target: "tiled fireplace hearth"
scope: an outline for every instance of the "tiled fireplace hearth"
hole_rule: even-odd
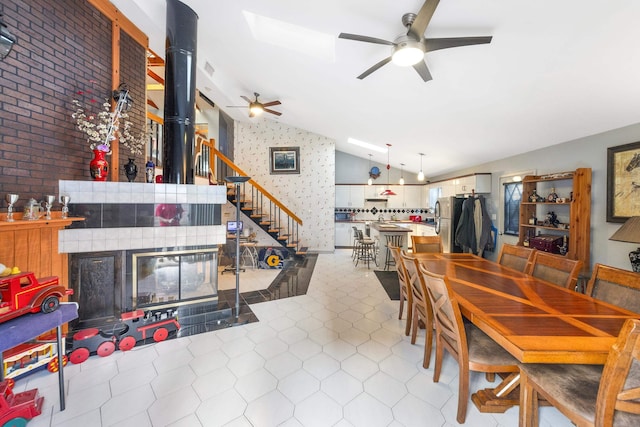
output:
[[[217,300],[217,247],[226,242],[226,229],[221,223],[221,205],[226,203],[226,187],[214,186],[76,181],[59,181],[59,194],[70,196],[69,215],[83,217],[85,221],[75,221],[73,227],[60,231],[58,244],[60,253],[68,253],[70,258],[69,287],[75,290],[72,299],[81,304],[79,326],[94,325],[115,320],[122,312],[137,308],[150,309],[171,305],[210,302]]]

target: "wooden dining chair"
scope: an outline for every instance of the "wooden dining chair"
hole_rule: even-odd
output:
[[[402,319],[402,316],[404,308],[404,304],[405,300],[407,304],[407,316],[405,328],[405,335],[409,335],[411,326],[413,307],[413,300],[409,284],[409,281],[405,263],[402,262],[401,255],[401,248],[391,245],[389,249],[396,263],[397,268],[396,269],[398,277],[400,301],[398,319]]]
[[[465,422],[469,395],[469,371],[473,371],[489,373],[519,373],[519,365],[517,360],[482,331],[472,324],[463,322],[462,316],[455,295],[451,290],[447,277],[429,272],[420,264],[419,270],[424,279],[425,291],[429,298],[432,305],[436,330],[436,355],[433,381],[438,383],[445,350],[458,361],[459,368],[458,407],[456,420],[461,424]]]
[[[587,284],[586,294],[600,300],[634,312],[640,313],[640,273],[634,272],[600,264],[595,264],[591,278]]]
[[[431,303],[426,293],[426,286],[424,282],[424,278],[419,272],[419,261],[408,254],[401,252],[401,262],[405,265],[408,277],[407,283],[413,300],[413,316],[411,322],[411,327],[412,331],[411,338],[411,343],[415,344],[420,321],[422,321],[425,328],[425,342],[423,360],[423,368],[429,369],[433,341],[434,319]]]
[[[578,275],[584,263],[580,260],[573,260],[563,256],[536,250],[527,270],[525,272],[533,276],[571,290],[576,290]]]
[[[640,320],[628,319],[624,324],[616,342],[610,350],[604,367],[600,365],[523,364],[521,368],[520,393],[520,426],[538,426],[538,401],[541,396],[578,426],[598,426],[635,427],[640,425]]]
[[[525,272],[529,266],[536,250],[535,249],[522,246],[507,244],[503,244],[498,257],[498,263],[507,267],[517,270],[521,272]]]
[[[438,235],[434,236],[423,236],[411,235],[412,245],[412,253],[443,253],[443,246],[441,236]]]

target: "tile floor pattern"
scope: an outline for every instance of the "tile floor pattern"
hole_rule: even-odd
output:
[[[240,326],[139,347],[125,353],[117,352],[106,358],[92,357],[83,364],[66,366],[67,409],[59,412],[57,375],[42,371],[16,383],[16,391],[37,387],[45,397],[44,413],[29,422],[28,427],[159,426],[367,426],[456,426],[457,363],[446,356],[440,383],[432,383],[433,366],[426,370],[421,367],[423,345],[412,345],[403,332],[403,321],[397,320],[398,302],[389,300],[371,269],[353,266],[350,250],[338,250],[333,254],[320,254],[306,295],[255,304],[250,306],[261,321]],[[466,426],[518,426],[518,408],[512,408],[503,414],[481,414],[470,401]],[[541,426],[571,426],[569,422],[554,408],[541,408]],[[489,386],[482,374],[471,374],[471,390]]]

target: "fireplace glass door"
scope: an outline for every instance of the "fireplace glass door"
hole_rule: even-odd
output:
[[[135,253],[132,257],[132,265],[134,308],[163,306],[177,305],[189,302],[211,301],[217,299],[218,290],[217,259],[217,249],[178,251]]]

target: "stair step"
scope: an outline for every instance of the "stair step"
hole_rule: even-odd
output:
[[[296,255],[306,255],[307,253],[308,247],[303,247],[296,251]]]
[[[260,221],[259,225],[270,225],[273,221],[268,220],[266,221]]]

